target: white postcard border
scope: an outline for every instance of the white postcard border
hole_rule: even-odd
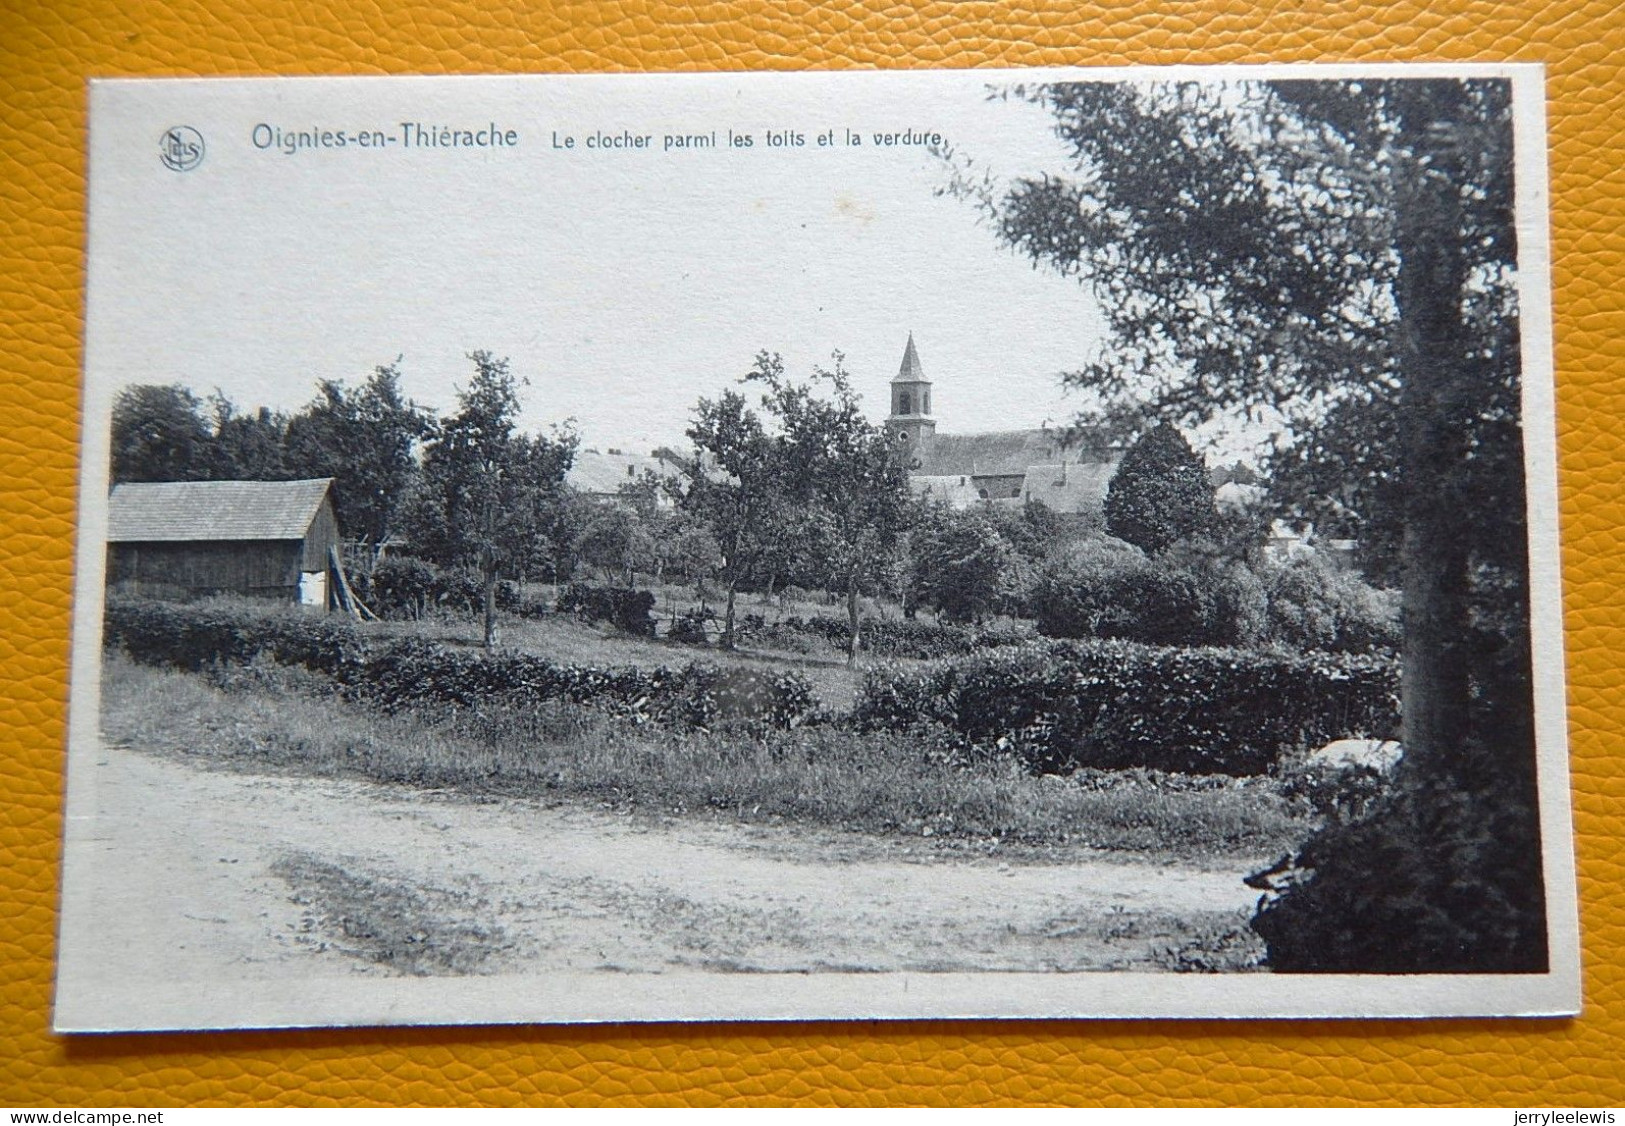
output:
[[[65,823],[63,903],[55,1029],[64,1033],[154,1029],[575,1022],[971,1018],[1203,1018],[1561,1016],[1579,1011],[1581,982],[1564,696],[1543,69],[1535,64],[1292,65],[744,74],[495,76],[480,77],[110,80],[93,83],[87,252],[84,408]],[[116,106],[153,95],[204,98],[292,83],[308,93],[355,83],[418,85],[423,97],[458,97],[471,109],[491,98],[519,99],[533,82],[597,88],[666,84],[683,96],[719,95],[734,84],[814,96],[824,83],[888,84],[928,91],[938,82],[1165,80],[1265,78],[1510,77],[1514,86],[1524,410],[1541,809],[1551,968],[1543,975],[1201,975],[1084,973],[570,974],[422,979],[331,977],[299,981],[173,982],[163,986],[98,981],[91,969],[98,936],[83,933],[78,870],[94,861],[100,667],[112,387],[96,375],[118,332],[99,308],[98,295],[124,281],[107,275],[99,262],[98,200],[118,190],[118,168],[101,157],[96,130]]]

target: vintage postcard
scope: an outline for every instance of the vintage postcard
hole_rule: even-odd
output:
[[[65,1031],[382,1024],[839,1018],[1561,1015],[1579,1011],[1578,946],[1563,712],[1542,71],[1531,66],[1290,68],[121,81],[91,84],[83,460],[56,1029]]]

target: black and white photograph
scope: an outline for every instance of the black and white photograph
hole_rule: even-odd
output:
[[[130,81],[91,84],[83,450],[56,1024],[58,1032],[388,1024],[965,1017],[1539,1016],[1579,1011],[1579,965],[1563,709],[1542,71],[1523,65]]]

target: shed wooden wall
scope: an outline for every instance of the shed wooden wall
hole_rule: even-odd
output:
[[[296,602],[304,541],[272,541],[120,543],[109,544],[108,587],[122,593],[158,598],[195,596],[218,592],[234,592]]]
[[[342,546],[340,532],[330,496],[323,499],[322,503],[306,532],[302,547],[300,569],[308,572],[327,571],[329,567],[329,549]],[[297,574],[293,580],[297,586]]]

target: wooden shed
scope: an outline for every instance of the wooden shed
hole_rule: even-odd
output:
[[[332,572],[341,536],[331,498],[332,478],[292,481],[231,481],[127,483],[113,487],[109,500],[107,581],[110,590],[149,597],[184,598],[227,592],[324,607],[331,603],[339,577]]]

